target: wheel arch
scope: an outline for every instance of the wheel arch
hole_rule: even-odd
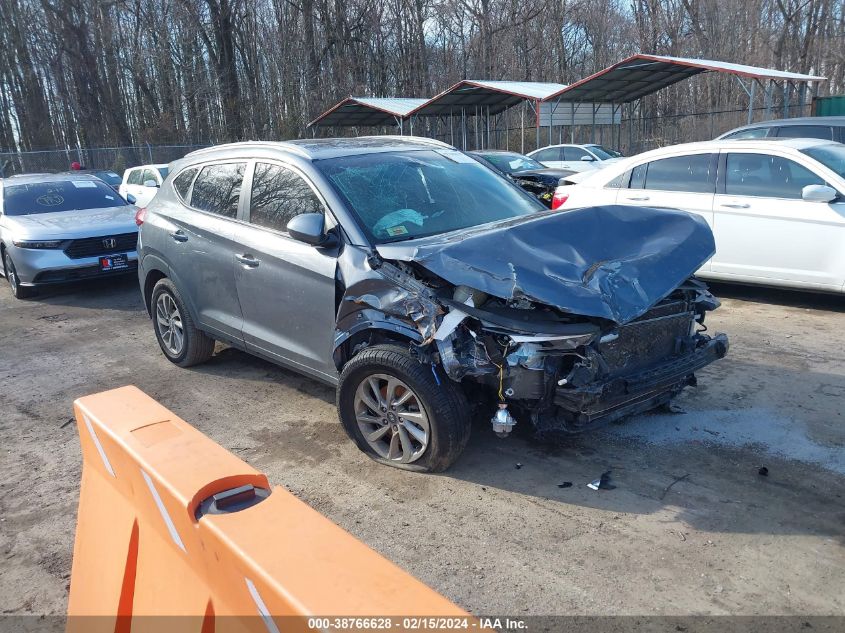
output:
[[[397,319],[389,317],[380,313],[377,318],[364,314],[370,311],[360,311],[361,318],[348,328],[341,328],[340,323],[336,329],[333,352],[333,358],[336,369],[340,372],[349,360],[356,356],[355,348],[364,343],[369,346],[392,342],[404,344],[418,343],[422,342],[422,337],[418,331],[409,325]]]
[[[148,315],[152,317],[152,297],[153,289],[158,281],[168,277],[165,272],[157,268],[154,268],[147,272],[144,281],[142,291],[145,305]]]

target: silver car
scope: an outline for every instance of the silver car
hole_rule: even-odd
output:
[[[694,372],[727,353],[727,337],[705,334],[704,317],[719,303],[691,273],[714,254],[713,234],[701,218],[681,212],[608,206],[567,213],[552,212],[497,171],[441,142],[404,136],[236,144],[201,150],[174,163],[157,196],[140,215],[139,281],[160,349],[175,365],[188,366],[210,359],[217,340],[337,386],[337,408],[344,429],[362,451],[378,461],[405,469],[439,471],[451,465],[469,440],[471,409],[488,419],[493,432],[505,438],[518,422],[543,433],[575,432],[666,404],[695,379]]]
[[[137,226],[135,222],[136,207],[124,200],[114,189],[92,174],[40,174],[16,176],[0,180],[0,257],[3,272],[15,297],[20,299],[31,295],[40,286],[135,272],[137,268]]]

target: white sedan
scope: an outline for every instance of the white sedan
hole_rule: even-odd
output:
[[[785,139],[781,140],[710,141],[661,148],[626,159],[590,175],[577,184],[558,187],[552,208],[570,209],[610,204],[680,209],[704,216],[714,233],[717,253],[696,273],[703,278],[832,292],[845,292],[845,144],[813,139]]]
[[[550,168],[562,169],[574,172],[581,172],[597,170],[618,161],[622,156],[619,152],[609,149],[597,144],[578,145],[574,144],[561,144],[541,148],[527,154],[531,158]]]

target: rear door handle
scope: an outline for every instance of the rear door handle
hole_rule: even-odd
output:
[[[626,197],[626,200],[633,201],[647,201],[651,198],[648,196],[638,196],[636,197]]]
[[[724,203],[720,205],[723,207],[737,209],[745,209],[750,207],[751,206],[747,203]]]
[[[258,266],[260,264],[260,260],[256,259],[254,256],[247,254],[237,255],[235,256],[238,262],[239,262],[245,266],[253,268]]]
[[[181,230],[176,230],[178,231],[171,232],[170,235],[175,241],[180,242],[185,242],[189,239],[187,235]]]

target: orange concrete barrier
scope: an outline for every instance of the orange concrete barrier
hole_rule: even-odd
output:
[[[450,619],[466,619],[471,629],[478,626],[463,610],[406,573],[279,486],[271,490],[266,476],[231,454],[135,387],[125,387],[78,399],[74,404],[83,457],[83,470],[68,608],[68,632],[193,631],[270,631],[382,628],[453,628]],[[194,616],[162,620],[147,616]],[[420,625],[419,617],[434,618]]]

